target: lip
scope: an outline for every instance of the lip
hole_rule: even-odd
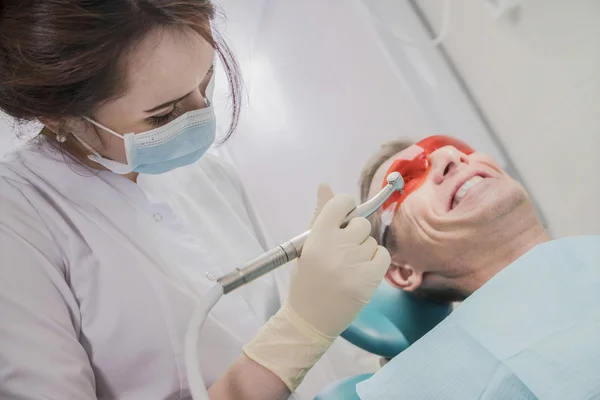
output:
[[[454,186],[450,194],[447,205],[447,210],[448,212],[452,211],[452,202],[456,193],[460,187],[472,178],[476,176],[480,176],[485,179],[491,177],[489,173],[481,170],[476,170],[470,172],[464,176],[459,180],[457,182]]]

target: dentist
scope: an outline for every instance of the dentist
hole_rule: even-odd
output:
[[[184,337],[191,314],[213,283],[206,276],[222,275],[265,250],[264,241],[242,185],[233,170],[206,152],[215,140],[215,119],[211,102],[214,56],[220,57],[230,83],[234,117],[228,136],[234,131],[240,108],[239,74],[232,54],[210,24],[216,10],[208,0],[73,0],[35,1],[3,0],[0,4],[0,109],[18,121],[40,121],[44,127],[37,139],[0,160],[0,397],[28,399],[190,399],[185,367]],[[295,390],[307,372],[370,299],[390,263],[389,254],[369,237],[370,225],[365,219],[355,219],[343,230],[339,226],[355,202],[322,187],[311,233],[293,270],[288,299],[281,305],[272,276],[266,276],[223,298],[213,310],[201,332],[199,361],[212,399],[282,399]]]

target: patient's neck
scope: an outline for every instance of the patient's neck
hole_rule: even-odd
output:
[[[466,296],[470,295],[481,287],[491,279],[499,272],[510,265],[519,258],[524,255],[538,245],[550,240],[552,240],[539,221],[538,221],[518,233],[505,240],[492,251],[485,252],[477,262],[477,268],[473,269],[472,273],[464,277],[464,280],[458,284]]]

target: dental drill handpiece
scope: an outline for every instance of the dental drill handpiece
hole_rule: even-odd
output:
[[[300,256],[305,242],[311,230],[309,230],[274,248],[266,252],[239,268],[217,279],[223,288],[223,293],[226,294],[241,286],[246,284],[278,267],[287,263]],[[343,229],[353,218],[360,217],[368,217],[384,204],[384,203],[394,192],[398,191],[402,192],[404,186],[404,182],[401,174],[397,172],[393,172],[387,176],[387,186],[372,198],[356,207],[353,211],[349,213],[341,226]]]

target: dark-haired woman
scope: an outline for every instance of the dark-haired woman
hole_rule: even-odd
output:
[[[212,283],[205,276],[223,274],[265,250],[241,183],[231,169],[206,152],[215,140],[215,117],[210,103],[214,56],[219,56],[231,86],[234,113],[232,134],[239,111],[239,80],[235,61],[211,25],[215,7],[207,0],[3,0],[0,6],[0,108],[18,121],[39,121],[45,126],[37,139],[0,161],[0,398],[41,399],[182,399],[191,397],[184,362],[184,338],[190,317]],[[321,189],[321,209],[291,280],[289,298],[281,305],[272,277],[263,278],[223,298],[214,309],[201,334],[199,358],[211,399],[278,399],[287,397],[373,294],[389,263],[389,255],[368,236],[370,227],[366,219],[354,219],[345,230],[339,224],[354,205],[351,199]]]

